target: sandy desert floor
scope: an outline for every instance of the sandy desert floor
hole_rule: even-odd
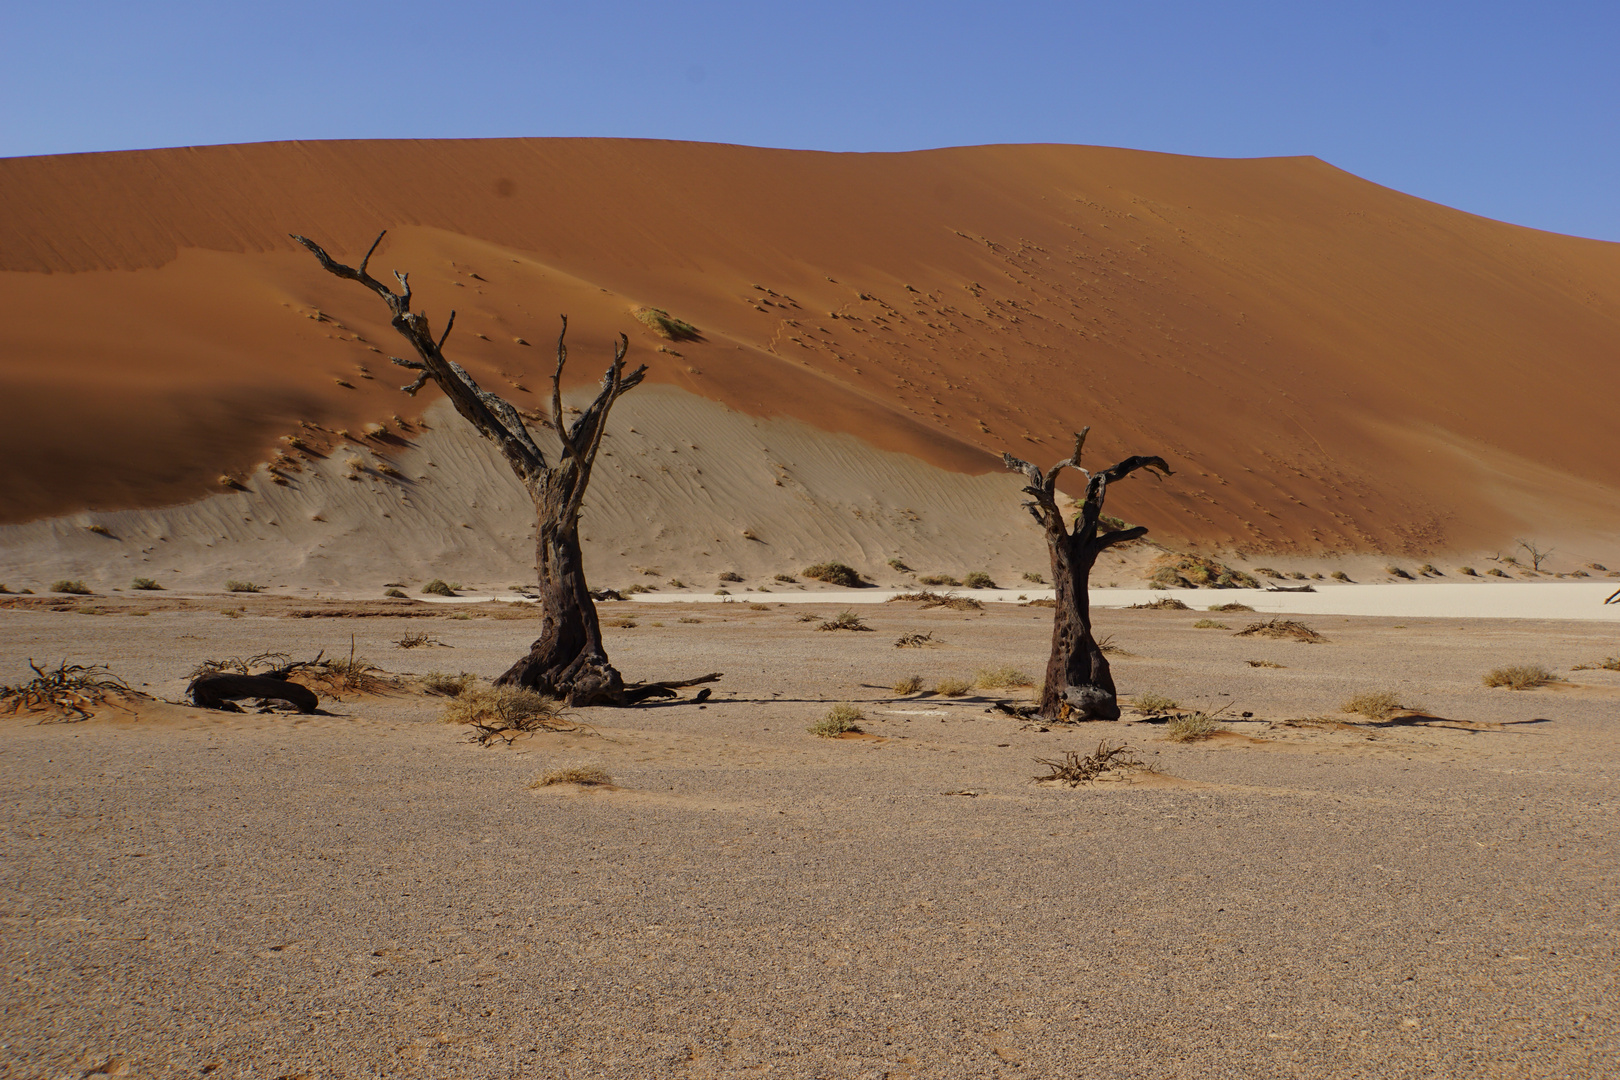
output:
[[[772,602],[638,607],[607,635],[614,659],[630,680],[725,671],[712,700],[578,713],[589,729],[482,749],[436,718],[444,700],[403,691],[323,703],[330,716],[221,715],[162,704],[73,724],[1,716],[0,1076],[1052,1077],[1613,1076],[1620,1068],[1616,938],[1620,671],[1571,669],[1620,653],[1613,625],[1559,621],[1308,616],[1327,644],[1235,638],[1245,615],[1217,615],[1230,629],[1194,629],[1201,611],[1101,611],[1122,693],[1156,692],[1222,715],[1227,734],[1183,745],[1144,721],[1043,730],[986,709],[1001,692],[897,697],[887,688],[903,675],[934,681],[1009,664],[1040,676],[1051,612],[994,604],[981,614],[890,604],[860,609],[873,632],[819,632],[798,617],[834,608]],[[0,683],[27,676],[26,658],[102,662],[158,698],[178,698],[193,664],[226,654],[358,652],[389,671],[499,673],[533,636],[536,622],[451,607],[328,606],[333,617],[293,618],[287,601],[232,599],[234,615],[130,596],[91,614],[23,608],[0,611]],[[1070,789],[1032,784],[1037,759],[1106,740],[1130,742],[1161,774]],[[1443,720],[1375,725],[1338,708],[1360,690],[1385,690]],[[1485,670],[1526,660],[1547,664],[1566,681],[1525,693],[1483,687]],[[596,764],[614,776],[612,789],[528,788],[536,773],[566,763]],[[868,737],[824,741],[805,730],[840,699],[862,705]],[[935,648],[895,648],[907,631],[933,632]],[[420,631],[446,645],[406,650],[392,642]]]

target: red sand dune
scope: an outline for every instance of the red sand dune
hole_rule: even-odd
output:
[[[998,469],[1003,448],[1046,464],[1065,455],[1073,429],[1093,424],[1090,461],[1161,452],[1178,471],[1170,481],[1132,480],[1130,513],[1165,540],[1254,549],[1428,551],[1500,543],[1514,535],[1605,537],[1620,532],[1614,465],[1620,445],[1620,246],[1507,226],[1380,188],[1314,159],[1216,160],[1073,146],[990,146],[901,154],[830,154],[617,139],[288,143],[0,160],[0,382],[7,422],[0,431],[0,520],[180,501],[218,490],[219,475],[260,462],[301,419],[343,427],[423,408],[396,391],[405,375],[385,360],[399,348],[375,296],[325,275],[286,235],[303,232],[352,262],[384,227],[390,229],[372,268],[411,270],[418,306],[440,320],[459,310],[450,352],[525,406],[542,400],[559,311],[570,314],[573,381],[595,380],[612,336],[623,330],[652,376],[758,415],[786,414],[965,472]],[[700,328],[703,342],[665,343],[631,316],[638,305],[660,307]]]

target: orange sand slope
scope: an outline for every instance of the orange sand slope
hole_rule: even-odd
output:
[[[1092,462],[1136,452],[1164,453],[1178,474],[1162,484],[1138,477],[1110,509],[1151,526],[1160,539],[1249,549],[1426,551],[1499,543],[1516,534],[1611,539],[1620,529],[1614,409],[1620,395],[1620,246],[1511,227],[1398,194],[1309,158],[1221,161],[1079,146],[991,146],[891,155],[822,154],[640,140],[496,140],[269,144],[0,160],[0,385],[9,422],[0,431],[0,520],[183,501],[217,490],[222,471],[244,475],[303,420],[341,428],[425,407],[398,394],[397,345],[376,297],[324,274],[285,234],[303,232],[352,262],[388,227],[372,269],[409,269],[419,306],[435,318],[459,311],[450,352],[525,407],[542,401],[559,311],[571,315],[574,386],[597,377],[611,337],[624,331],[652,377],[758,416],[784,415],[966,473],[998,469],[1003,448],[1045,463],[1065,455],[1071,430],[1094,424]],[[647,304],[697,326],[702,342],[666,342],[631,315]]]

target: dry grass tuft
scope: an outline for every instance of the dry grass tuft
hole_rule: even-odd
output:
[[[1387,691],[1369,691],[1356,694],[1344,701],[1341,706],[1341,712],[1359,714],[1373,720],[1383,720],[1403,707],[1395,694]]]
[[[1210,619],[1201,619],[1192,624],[1193,628],[1206,629],[1229,629],[1229,625]]]
[[[1153,572],[1150,577],[1150,584],[1159,588],[1189,588],[1202,587],[1225,588],[1259,588],[1259,583],[1252,575],[1205,557],[1187,554],[1167,554],[1155,559]]]
[[[388,598],[397,598],[404,599],[408,598],[407,594],[397,587],[389,587],[384,591],[384,596]]]
[[[0,709],[11,715],[22,711],[49,714],[39,722],[45,723],[54,718],[70,721],[79,721],[89,718],[91,708],[104,702],[111,694],[131,692],[127,683],[103,665],[69,665],[64,659],[55,670],[45,668],[29,659],[28,663],[36,678],[16,685],[0,685]]]
[[[972,684],[965,680],[952,677],[947,677],[937,681],[933,689],[934,693],[944,697],[959,697],[964,695],[972,688]]]
[[[1495,577],[1506,578],[1510,576],[1498,567],[1487,568],[1486,575]]]
[[[633,619],[625,617],[604,620],[603,625],[612,628],[632,629],[637,627],[638,623]]]
[[[1483,678],[1484,685],[1491,688],[1504,687],[1514,690],[1525,690],[1544,686],[1558,680],[1558,676],[1541,664],[1522,664],[1497,668],[1490,671]]]
[[[865,719],[864,714],[858,706],[847,702],[835,704],[831,707],[825,717],[807,730],[821,738],[835,738],[842,734],[860,732],[859,722]]]
[[[792,575],[781,573],[773,575],[773,580],[779,583],[790,584],[797,583],[797,579]]]
[[[421,592],[424,594],[437,595],[451,597],[458,595],[451,586],[441,579],[434,579],[422,587]]]
[[[1246,660],[1245,662],[1248,666],[1256,668],[1268,668],[1281,669],[1286,666],[1269,660],[1260,659],[1262,660]]]
[[[701,334],[693,325],[670,315],[666,310],[652,307],[639,307],[634,312],[634,317],[665,339],[675,341],[692,341],[701,340]]]
[[[836,631],[840,630],[855,631],[871,631],[871,627],[867,626],[862,619],[852,611],[846,610],[839,613],[834,619],[821,622],[816,628],[819,631]]]
[[[599,766],[587,765],[570,765],[549,770],[534,777],[528,785],[530,789],[535,789],[564,784],[573,784],[581,786],[606,786],[612,783],[612,776]]]
[[[1131,609],[1146,610],[1190,610],[1188,605],[1176,598],[1164,596],[1145,603],[1130,605]]]
[[[1173,742],[1195,741],[1208,738],[1219,732],[1224,730],[1212,717],[1200,710],[1191,713],[1174,717],[1166,726],[1166,738]]]
[[[1147,691],[1134,696],[1132,705],[1137,711],[1146,715],[1158,715],[1166,713],[1179,707],[1177,701],[1155,691]]]
[[[578,731],[578,726],[565,714],[561,703],[529,689],[507,686],[488,686],[472,683],[448,702],[441,716],[441,723],[466,725],[474,729],[469,740],[488,747],[497,739],[510,743],[520,735],[543,731]]]
[[[918,602],[925,608],[944,607],[953,610],[983,610],[983,603],[977,599],[957,596],[949,593],[936,593],[926,589],[917,592],[898,594],[885,602]]]
[[[987,573],[980,571],[969,572],[964,578],[963,585],[968,588],[981,589],[995,589],[999,587]]]
[[[898,679],[891,688],[896,695],[909,695],[920,691],[923,687],[923,679],[918,675],[911,675]]]
[[[1058,782],[1073,788],[1082,783],[1090,783],[1108,772],[1151,771],[1143,762],[1130,756],[1137,752],[1123,743],[1116,747],[1110,747],[1105,740],[1099,743],[1098,749],[1091,754],[1082,756],[1076,751],[1065,751],[1061,759],[1036,758],[1036,763],[1050,770],[1047,774],[1031,778],[1036,782]]]
[[[739,583],[745,580],[743,576],[733,571],[723,571],[718,574],[718,580],[724,582],[730,582]]]
[[[975,674],[974,685],[980,689],[1001,689],[1033,686],[1033,679],[1022,671],[1010,666],[1003,666],[998,668],[988,669],[981,669]]]
[[[396,647],[408,649],[423,647],[450,647],[443,642],[433,637],[426,632],[417,632],[408,634],[395,641]]]
[[[1274,618],[1265,622],[1253,623],[1233,636],[1258,636],[1279,639],[1291,639],[1306,643],[1325,643],[1328,639],[1305,625],[1291,620],[1282,620]]]
[[[141,591],[162,591],[163,587],[156,580],[149,578],[139,577],[132,580],[131,589]]]
[[[1236,602],[1232,602],[1224,604],[1210,606],[1207,610],[1211,612],[1253,612],[1255,609],[1248,605]]]
[[[1329,576],[1334,580],[1348,583],[1352,580],[1344,570],[1335,570]]]
[[[960,587],[963,583],[950,575],[941,574],[921,575],[917,581],[926,586],[941,586]]]
[[[225,585],[227,591],[234,593],[258,593],[264,591],[264,587],[248,581],[240,581],[232,579],[227,581]]]
[[[1023,579],[1032,583],[1040,585],[1046,584],[1044,576],[1037,572],[1031,572],[1027,571],[1022,574]]]
[[[63,579],[53,583],[50,588],[51,592],[75,595],[91,595],[92,591],[82,580],[72,579]]]
[[[854,588],[860,586],[860,575],[852,568],[839,562],[825,562],[806,567],[802,572],[804,577],[847,588]]]

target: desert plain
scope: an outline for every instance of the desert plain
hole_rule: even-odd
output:
[[[723,603],[603,604],[611,653],[630,679],[726,671],[710,700],[575,711],[578,728],[478,746],[411,677],[434,670],[497,675],[536,624],[508,605],[328,605],[233,597],[229,607],[136,597],[98,603],[99,615],[40,608],[0,612],[9,682],[24,655],[95,657],[158,699],[65,724],[6,717],[3,1046],[6,1076],[263,1076],[1603,1076],[1620,1053],[1614,931],[1620,672],[1591,665],[1616,652],[1613,625],[1582,621],[1309,616],[1323,643],[1236,636],[1251,617],[1176,610],[1098,611],[1127,701],[1151,692],[1218,717],[1215,737],[1180,744],[1130,709],[1121,724],[1043,725],[990,710],[1027,689],[930,693],[940,680],[1010,666],[1039,673],[1051,611],[1006,603],[963,612],[902,602],[861,606],[869,632],[816,630],[840,609],[811,595]],[[323,699],[324,714],[218,714],[171,704],[200,660],[262,651],[346,653],[400,676],[398,687]],[[1037,784],[1038,762],[1099,744],[1128,744],[1149,767],[1073,787]],[[1527,692],[1483,686],[1485,670],[1533,659],[1564,679]],[[839,700],[860,706],[863,734],[826,740],[807,731]],[[1383,690],[1412,707],[1383,722],[1340,710],[1353,694]],[[535,776],[574,765],[602,768],[610,785],[530,787]],[[932,634],[934,646],[897,648],[906,633]],[[892,684],[913,674],[925,690],[896,695]]]
[[[97,665],[129,687],[85,708],[0,711],[0,1077],[1600,1077],[1620,1074],[1615,782],[1620,763],[1619,579],[1620,247],[1488,221],[1373,185],[1313,158],[1214,160],[1089,147],[997,145],[901,154],[822,154],[655,141],[514,139],[284,143],[0,160],[0,685],[15,687],[60,664]],[[381,232],[373,270],[406,272],[451,355],[549,441],[559,314],[572,316],[556,404],[577,416],[619,339],[649,374],[611,413],[582,517],[581,546],[613,661],[632,682],[724,675],[633,709],[567,708],[547,728],[490,739],[446,717],[446,675],[488,685],[536,639],[534,507],[508,468],[432,387],[407,397],[390,355],[404,350],[376,297],[322,272],[290,232],[357,262]],[[1163,454],[1170,469],[1113,485],[1105,510],[1149,535],[1098,560],[1091,598],[1125,708],[1121,722],[1072,724],[1021,716],[1045,670],[1052,624],[1049,553],[1002,452],[1049,467],[1089,425],[1088,464]],[[359,662],[360,679],[318,680],[319,713],[202,711],[184,699],[200,665],[266,655]],[[1051,780],[1049,764],[1104,752],[1120,766],[1074,785]],[[1305,624],[1321,641],[1243,635],[1272,618]],[[864,586],[844,593],[804,574],[834,559]],[[1493,670],[1543,668],[1538,686],[1487,686]],[[839,738],[812,732],[840,704],[861,715]],[[1057,490],[1070,513],[1085,479],[1071,470]],[[889,597],[951,589],[949,606]],[[1193,588],[1217,572],[1248,588]]]

